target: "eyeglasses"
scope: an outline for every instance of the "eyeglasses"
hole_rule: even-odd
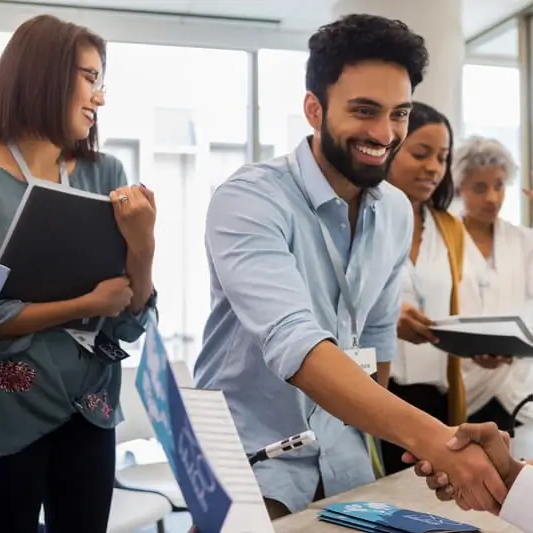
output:
[[[100,73],[96,70],[91,68],[81,67],[77,67],[80,71],[88,75],[84,77],[92,84],[92,92],[95,93],[101,92],[99,93],[106,94],[106,87],[103,82],[103,78]]]

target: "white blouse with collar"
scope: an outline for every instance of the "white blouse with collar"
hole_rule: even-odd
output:
[[[439,319],[449,316],[452,287],[452,279],[447,249],[430,210],[426,209],[424,213],[424,227],[418,256],[415,266],[409,259],[403,269],[402,301],[415,306],[431,319]],[[435,385],[444,393],[447,389],[447,354],[428,343],[417,345],[402,340],[398,340],[397,356],[391,366],[391,375],[398,384],[403,385],[419,384],[423,383]]]

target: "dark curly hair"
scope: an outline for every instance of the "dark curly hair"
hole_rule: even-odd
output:
[[[315,95],[324,108],[327,103],[327,91],[330,86],[336,83],[346,66],[350,66],[366,60],[378,60],[399,65],[405,68],[409,75],[413,90],[422,80],[428,64],[428,54],[423,37],[412,32],[403,22],[366,14],[349,14],[332,23],[322,26],[309,40],[308,45],[310,54],[307,62],[306,79],[306,89]]]

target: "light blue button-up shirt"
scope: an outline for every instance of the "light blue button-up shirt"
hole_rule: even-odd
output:
[[[302,392],[287,382],[299,369],[308,353],[321,341],[331,339],[343,348],[351,347],[351,322],[317,218],[325,223],[344,263],[347,281],[353,293],[361,347],[375,347],[378,362],[390,361],[396,352],[396,325],[400,309],[401,267],[409,253],[413,226],[412,207],[402,192],[385,182],[362,197],[356,233],[352,245],[347,203],[337,196],[323,175],[313,156],[308,140],[304,140],[293,154],[262,163],[244,166],[217,189],[209,206],[206,227],[206,244],[211,280],[212,310],[205,328],[204,345],[195,366],[197,387],[220,389],[224,391],[246,451],[251,452],[296,433],[311,429],[318,436],[316,444],[258,464],[254,468],[264,497],[280,501],[294,512],[305,508],[312,500],[321,476],[326,497],[372,481],[374,476],[362,434],[324,411]],[[370,248],[359,246],[363,232],[370,232]]]

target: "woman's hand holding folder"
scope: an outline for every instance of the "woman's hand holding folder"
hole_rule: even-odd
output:
[[[112,317],[119,315],[130,303],[133,294],[128,277],[119,277],[106,280],[98,284],[94,290],[83,296],[73,299],[58,302],[40,303],[28,303],[18,315],[0,325],[0,340],[8,340],[35,333],[59,326],[67,322],[71,321],[103,316]]]
[[[129,305],[133,296],[133,292],[130,286],[130,282],[128,278],[124,276],[106,280],[98,284],[96,288],[89,294],[85,297],[87,307],[91,312],[91,316],[115,317],[120,315]]]
[[[403,340],[414,344],[431,343],[437,343],[438,339],[434,335],[430,329],[433,322],[415,307],[403,302],[402,306],[400,318],[397,325],[397,333],[399,338]]]
[[[129,250],[135,255],[141,256],[149,253],[153,254],[154,246],[154,232],[156,217],[156,209],[154,196],[153,192],[145,187],[133,186],[129,187],[122,187],[111,193],[110,198],[114,206],[115,218],[118,226],[127,244]]]
[[[133,314],[139,313],[145,306],[153,293],[152,272],[152,267],[155,251],[155,239],[154,235],[156,216],[156,206],[153,192],[143,186],[120,187],[109,195],[113,205],[116,222],[127,244],[127,253],[126,274],[130,281],[133,294],[128,309]]]
[[[510,365],[513,361],[513,357],[507,357],[496,355],[478,355],[471,358],[476,364],[485,369],[494,369],[499,368],[502,364],[506,364]]]

